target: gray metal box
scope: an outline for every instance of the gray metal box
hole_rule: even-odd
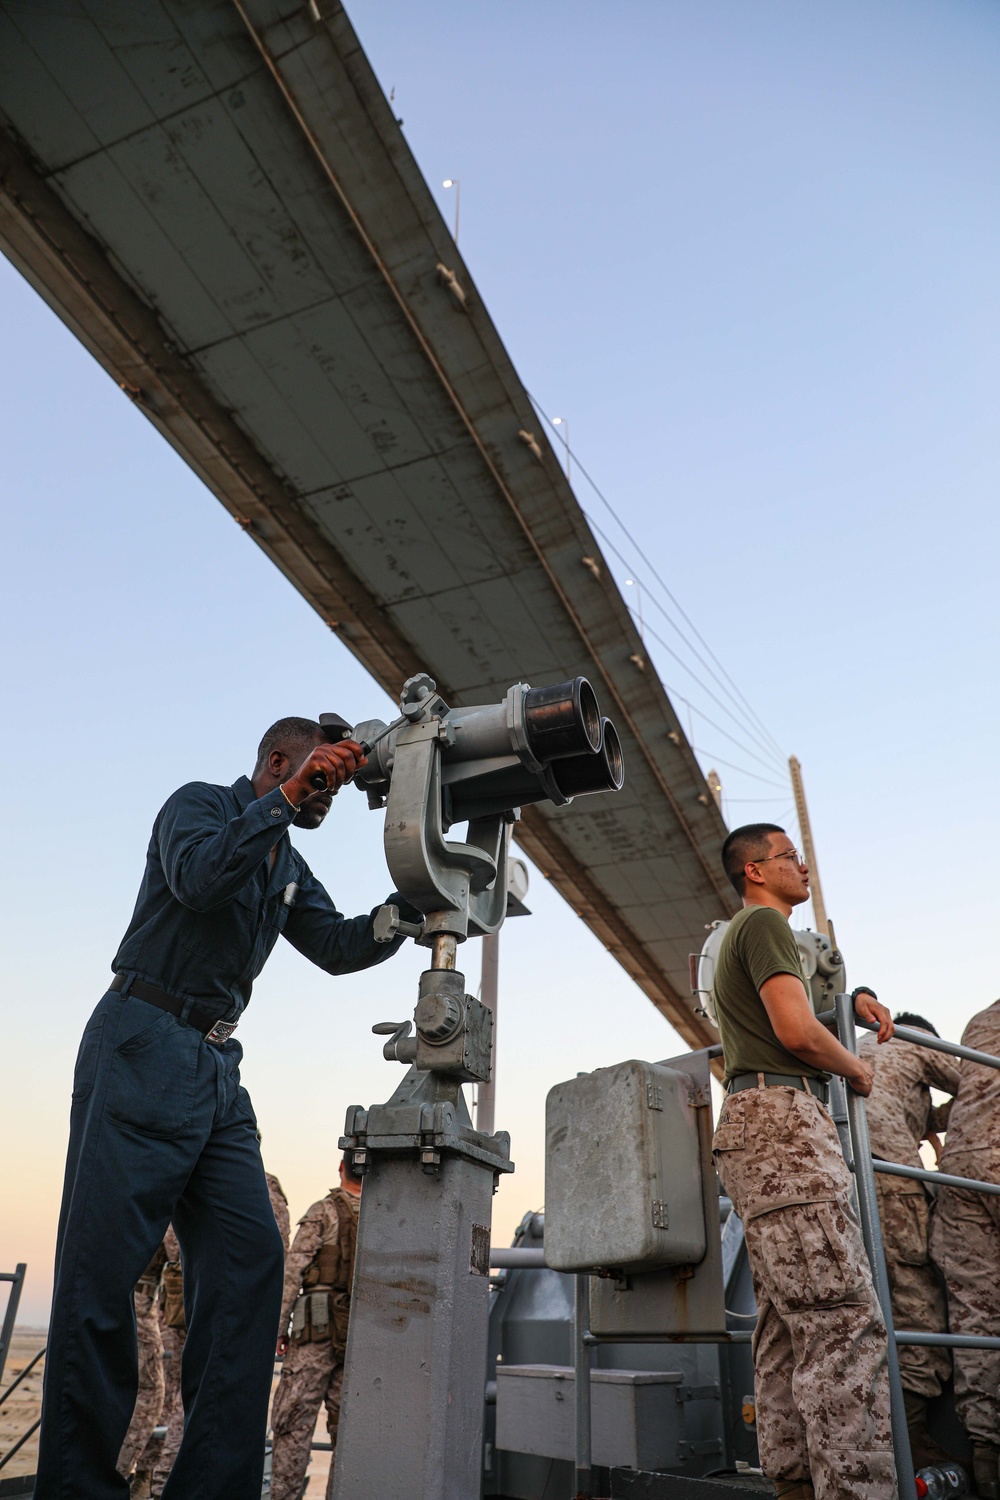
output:
[[[637,1271],[697,1263],[705,1256],[706,1240],[699,1139],[690,1075],[660,1065],[632,1060],[557,1084],[548,1094],[546,1109],[545,1253],[548,1266],[566,1272],[603,1268]]]
[[[684,1460],[679,1446],[685,1439],[683,1407],[679,1398],[683,1378],[681,1373],[594,1369],[591,1376],[592,1454],[594,1464],[652,1470],[675,1467]],[[573,1367],[550,1365],[497,1365],[496,1446],[506,1451],[572,1461],[575,1456],[575,1381]]]
[[[719,1224],[719,1188],[711,1153],[713,1135],[709,1049],[663,1061],[658,1067],[685,1073],[690,1081],[698,1135],[697,1160],[701,1177],[706,1253],[697,1264],[668,1267],[618,1278],[599,1277],[591,1279],[591,1328],[594,1333],[610,1336],[640,1334],[690,1337],[704,1332],[713,1337],[726,1334],[721,1238]]]

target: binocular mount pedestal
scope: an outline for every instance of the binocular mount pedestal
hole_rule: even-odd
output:
[[[487,1350],[491,1201],[500,1173],[513,1171],[508,1133],[484,1134],[474,1130],[462,1090],[463,1082],[489,1079],[492,1020],[489,1010],[465,992],[464,977],[454,968],[455,938],[433,938],[435,966],[421,975],[414,1037],[408,1023],[382,1023],[373,1030],[389,1037],[383,1049],[385,1057],[411,1066],[386,1105],[349,1108],[341,1145],[364,1175],[333,1494],[335,1500],[468,1500],[480,1494]]]
[[[431,968],[421,976],[413,1022],[385,1022],[374,1029],[386,1038],[383,1055],[410,1068],[388,1103],[368,1109],[352,1106],[340,1144],[364,1174],[333,1493],[334,1500],[476,1500],[480,1493],[487,1348],[491,1198],[500,1174],[512,1171],[508,1134],[475,1131],[462,1095],[462,1083],[490,1081],[493,1018],[489,1008],[468,994],[455,962],[459,942],[498,934],[507,913],[509,839],[521,805],[547,801],[562,806],[582,794],[621,789],[625,773],[618,736],[584,677],[535,689],[514,683],[500,702],[451,709],[424,672],[404,683],[395,724],[374,720],[355,727],[354,737],[370,751],[355,779],[375,809],[385,807],[384,846],[395,887],[423,917],[419,923],[401,920],[398,907],[384,906],[374,922],[376,941],[408,936],[432,951]],[[329,715],[331,737],[340,738],[344,721]],[[465,826],[465,838],[447,838],[451,829]]]

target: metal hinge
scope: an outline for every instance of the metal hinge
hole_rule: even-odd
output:
[[[663,1111],[663,1093],[662,1086],[654,1081],[651,1080],[646,1083],[646,1091],[647,1107],[651,1110]]]
[[[707,1439],[693,1442],[683,1441],[677,1443],[677,1453],[679,1461],[683,1462],[689,1457],[713,1456],[722,1453],[723,1449],[721,1439]]]
[[[678,1402],[684,1402],[698,1400],[721,1400],[720,1390],[718,1382],[712,1382],[706,1385],[696,1386],[680,1386],[676,1388],[675,1393]]]
[[[659,1229],[669,1229],[669,1223],[668,1206],[665,1200],[653,1200],[651,1205],[652,1211],[652,1220],[653,1226]]]

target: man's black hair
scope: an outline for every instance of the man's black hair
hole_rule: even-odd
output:
[[[938,1038],[940,1034],[936,1028],[928,1021],[917,1014],[903,1011],[899,1013],[893,1018],[895,1024],[913,1027],[928,1031]]]
[[[786,831],[778,825],[768,823],[757,823],[742,826],[730,832],[723,846],[722,861],[726,875],[741,898],[744,894],[745,882],[744,866],[749,862],[767,857],[769,850],[768,836],[773,833],[782,834]]]
[[[310,719],[292,716],[283,718],[275,722],[265,733],[259,745],[254,773],[255,776],[264,768],[271,753],[276,750],[287,750],[293,747],[297,748],[308,743],[310,748],[325,741],[325,735],[319,723]]]
[[[343,1158],[343,1165],[346,1176],[357,1182],[363,1182],[363,1174],[358,1170],[354,1164],[353,1153],[349,1153],[345,1152]]]

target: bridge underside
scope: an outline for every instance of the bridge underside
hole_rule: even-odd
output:
[[[0,0],[0,247],[376,679],[393,695],[411,672],[428,669],[451,702],[489,701],[518,679],[537,685],[586,674],[621,731],[629,778],[621,795],[583,799],[567,808],[528,808],[516,834],[523,848],[692,1046],[716,1039],[688,996],[687,955],[701,947],[705,924],[735,909],[718,864],[724,824],[599,549],[341,6],[273,0]]]

